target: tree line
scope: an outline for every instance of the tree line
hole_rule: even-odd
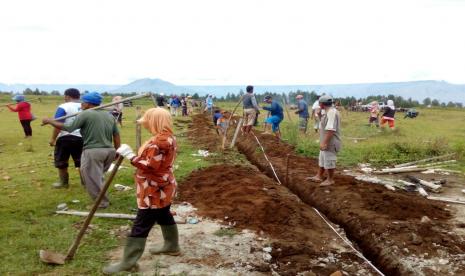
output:
[[[385,103],[389,100],[393,100],[396,106],[404,108],[409,108],[422,106],[443,107],[450,107],[463,108],[463,103],[459,102],[441,102],[437,99],[425,98],[421,103],[418,101],[411,98],[406,99],[400,96],[391,95],[374,95],[363,98],[347,97],[343,97],[335,98],[340,104],[347,107],[354,106],[358,104],[368,104],[373,101]],[[314,91],[304,91],[299,90],[286,93],[267,92],[259,94],[256,94],[257,101],[262,101],[266,95],[270,95],[275,99],[281,102],[284,101],[289,104],[296,104],[295,96],[299,95],[303,95],[305,100],[310,104],[317,100],[318,93]],[[44,91],[43,90],[27,88],[21,93],[25,95],[40,95],[42,96],[53,95],[57,96],[62,94],[58,91],[54,90],[50,92]],[[241,89],[238,93],[228,92],[226,96],[216,97],[216,100],[223,101],[230,101],[237,102],[244,95],[244,91]],[[110,96],[119,95],[126,97],[137,95],[137,92],[127,93],[115,93],[103,92],[101,96]],[[197,92],[191,95],[193,99],[199,99],[203,98]],[[183,97],[191,94],[181,93],[179,96]],[[2,94],[14,94],[11,92],[0,92]]]

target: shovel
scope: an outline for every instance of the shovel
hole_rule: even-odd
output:
[[[80,243],[81,240],[85,233],[98,207],[110,185],[117,171],[123,160],[123,156],[120,155],[117,160],[115,165],[99,194],[93,206],[81,228],[74,242],[69,249],[66,256],[59,253],[54,252],[46,250],[39,250],[39,256],[41,261],[49,264],[53,264],[62,265],[68,260],[72,260]]]

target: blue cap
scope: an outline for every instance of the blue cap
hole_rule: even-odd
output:
[[[91,92],[84,94],[81,98],[82,102],[87,103],[89,103],[95,105],[100,105],[102,101],[102,97],[99,93],[94,91],[95,92]]]
[[[15,95],[12,99],[12,100],[17,102],[21,102],[25,101],[25,97],[22,95]]]

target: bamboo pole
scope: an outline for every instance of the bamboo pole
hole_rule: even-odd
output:
[[[293,120],[287,107],[287,103],[286,102],[285,97],[283,97],[282,100],[284,107],[285,110],[291,123],[293,123]]]
[[[224,134],[223,140],[222,143],[222,148],[224,151],[227,138],[227,134],[229,129],[229,125],[231,124],[227,124]],[[231,122],[231,119],[235,112],[238,107],[242,101],[243,100],[243,96],[241,96],[241,97],[233,110],[228,119],[228,122]]]
[[[448,154],[440,156],[424,159],[411,162],[395,165],[395,168],[407,167],[408,166],[415,165],[419,163],[442,159],[454,156],[456,154],[454,153],[450,154]]]
[[[231,143],[230,148],[231,150],[234,147],[237,137],[242,125],[243,119],[244,118],[240,118],[238,124],[237,124],[235,132]]]
[[[135,220],[136,216],[136,215],[131,214],[111,213],[96,213],[95,212],[94,217],[106,218],[125,219],[131,220]],[[88,216],[89,212],[83,211],[57,211],[54,213],[59,214],[67,215],[82,216]],[[184,224],[187,222],[186,221],[176,216],[177,217],[174,217],[176,223],[180,224]]]
[[[76,116],[82,113],[83,112],[90,110],[96,110],[103,109],[107,107],[112,106],[117,104],[126,102],[132,100],[138,99],[146,97],[150,97],[152,95],[149,93],[145,93],[147,94],[133,96],[131,97],[125,98],[119,101],[112,102],[107,104],[101,105],[91,108],[87,109],[83,111],[68,115],[52,119],[55,121],[59,121]]]
[[[140,106],[136,106],[136,129],[135,127],[136,135],[136,152],[138,152],[142,142],[141,141],[141,124],[137,123],[137,119],[138,121],[141,117],[141,108]]]
[[[462,204],[465,205],[465,201],[461,200],[453,199],[454,198],[440,197],[432,196],[428,196],[427,199],[439,201],[450,203]]]

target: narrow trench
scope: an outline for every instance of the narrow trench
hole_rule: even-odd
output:
[[[444,210],[445,204],[427,201],[422,198],[417,198],[407,194],[393,192],[371,184],[361,183],[354,178],[336,173],[336,185],[323,189],[309,183],[305,178],[315,172],[318,166],[316,160],[298,155],[292,146],[281,142],[268,135],[260,135],[259,138],[270,160],[275,168],[276,174],[288,191],[299,198],[303,203],[320,211],[330,222],[340,226],[345,232],[347,239],[378,269],[385,275],[441,275],[450,270],[459,274],[464,271],[459,265],[460,261],[451,258],[456,258],[464,252],[465,246],[461,246],[461,240],[448,234],[446,221],[450,218],[449,211]],[[239,152],[253,165],[266,176],[275,181],[274,173],[271,169],[256,141],[253,137],[239,136],[236,145]],[[214,133],[210,121],[206,116],[200,115],[194,118],[192,126],[197,130],[189,135],[196,143],[213,151],[218,149],[218,137]],[[431,267],[441,257],[438,248],[450,256],[450,264],[433,269]],[[435,219],[432,223],[422,224],[419,220],[425,215]],[[290,165],[288,178],[286,172],[287,165],[286,158],[287,154],[291,156],[292,161]],[[421,237],[422,241],[418,244],[411,240],[412,235]],[[328,228],[328,233],[333,231],[322,221]],[[428,256],[425,260],[421,255]]]
[[[301,196],[303,190],[296,190],[295,187],[301,186],[296,183],[286,183],[285,179],[289,179],[281,172],[275,169],[277,176],[285,187],[293,194],[297,196],[306,205],[316,209],[325,216],[327,221],[342,228],[344,230],[346,238],[355,248],[381,272],[386,275],[401,275],[401,272],[392,266],[387,267],[383,264],[387,261],[381,256],[380,256],[369,242],[363,241],[356,237],[354,229],[338,219],[330,213],[320,210],[321,206],[310,198],[305,198]],[[251,156],[249,148],[245,147],[243,143],[239,142],[236,146],[241,154],[243,154],[251,164],[253,164],[256,168],[273,181],[277,183],[275,175],[268,163],[265,164],[258,161],[258,159]],[[371,268],[374,274],[380,274],[375,272],[375,269]],[[328,231],[332,231],[329,226],[328,227]],[[394,260],[388,260],[389,264]],[[251,139],[249,142],[253,142]]]

